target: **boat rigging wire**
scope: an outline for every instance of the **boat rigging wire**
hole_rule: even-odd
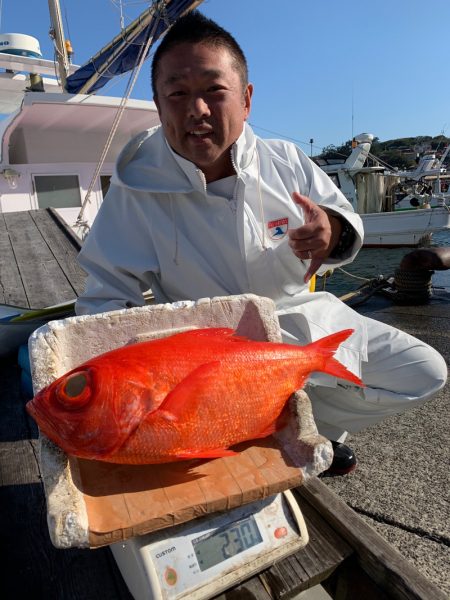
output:
[[[298,143],[305,145],[307,145],[309,149],[311,147],[311,143],[300,140],[286,135],[272,130],[266,129],[257,125],[252,122],[250,123],[249,123],[252,127],[278,136],[292,141]],[[321,146],[313,145],[313,147],[322,150]]]
[[[378,157],[373,154],[369,152],[368,154],[368,158],[370,158],[384,167],[388,169],[394,173],[395,175],[395,168],[388,164]]]
[[[138,59],[137,64],[131,72],[127,88],[116,114],[109,134],[100,158],[93,175],[87,191],[80,211],[76,221],[75,226],[79,226],[84,228],[84,230],[89,230],[89,226],[83,218],[85,209],[90,200],[93,188],[103,165],[115,134],[126,107],[128,101],[153,41],[154,35],[162,18],[167,23],[166,5],[165,0],[158,0],[154,4],[156,16],[155,22],[146,43],[142,47]]]
[[[122,0],[110,0],[110,1],[115,7],[119,9],[120,17],[120,29],[123,30],[125,25],[124,21],[123,4]]]
[[[71,37],[69,23],[66,4],[64,0],[62,0],[64,14],[65,24],[66,22],[67,36],[70,41]]]
[[[139,5],[148,5],[150,1],[146,0],[127,1],[121,0],[109,0],[114,7],[114,8],[118,10],[120,17],[119,16],[120,28],[121,30],[125,29],[125,18],[126,16],[124,11],[124,7],[128,6]]]

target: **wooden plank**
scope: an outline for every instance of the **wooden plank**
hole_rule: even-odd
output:
[[[77,261],[77,256],[81,246],[81,242],[62,221],[54,210],[48,209],[42,210],[30,211],[30,215],[43,237],[55,259],[60,266],[77,296],[81,294],[84,290],[86,277],[86,273],[79,265]]]
[[[69,283],[61,268],[49,248],[28,211],[12,213],[5,213],[4,218],[27,297],[29,306],[35,308],[41,308],[74,299],[77,294]]]
[[[66,237],[70,240],[72,244],[78,253],[81,248],[82,244],[82,240],[76,235],[74,231],[61,216],[56,209],[49,207],[51,208],[44,209],[52,218],[59,226],[64,233]]]
[[[32,483],[41,483],[41,478],[40,471],[36,457],[39,452],[38,440],[31,439],[8,442],[4,442],[0,443],[0,462],[1,466],[0,475],[0,486],[11,485],[20,485]]]
[[[309,502],[318,512],[354,549],[358,557],[358,562],[360,566],[367,574],[389,597],[404,600],[408,599],[425,600],[445,600],[445,596],[437,586],[426,578],[415,568],[394,548],[388,543],[350,508],[333,492],[317,478],[309,478],[302,487],[296,489],[296,493]]]
[[[27,296],[20,275],[9,234],[5,221],[3,212],[0,215],[0,303],[5,304],[10,304],[20,306],[29,307]]]
[[[21,370],[13,356],[9,356],[0,358],[0,380],[1,384],[0,389],[0,442],[5,443],[9,442],[14,443],[20,440],[26,440],[30,438],[36,438],[38,433],[37,425],[27,414],[23,409],[24,401],[20,387],[20,376]],[[2,460],[2,470],[7,468]],[[8,457],[4,457],[6,462]]]

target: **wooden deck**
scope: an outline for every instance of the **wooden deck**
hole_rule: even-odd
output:
[[[0,213],[0,303],[31,308],[42,308],[75,299],[84,289],[85,273],[75,260],[80,248],[80,240],[69,231],[54,209],[40,209],[40,210],[11,213]]]
[[[37,427],[24,408],[27,400],[20,389],[20,370],[14,355],[0,361],[0,523],[3,554],[0,569],[0,593],[2,598],[26,598],[52,600],[131,600],[130,596],[108,547],[91,550],[58,550],[52,546],[47,529],[45,498],[41,481]],[[305,548],[219,596],[220,600],[288,598],[321,582],[333,597],[343,599],[378,599],[389,598],[438,600],[445,597],[434,584],[427,580],[391,546],[319,480],[315,477],[295,491],[305,517],[311,541]],[[75,260],[80,244],[64,227],[52,210],[0,215],[0,302],[36,308],[71,300],[83,289],[84,275]]]

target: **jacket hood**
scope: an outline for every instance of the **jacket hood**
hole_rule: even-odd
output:
[[[113,184],[140,191],[171,193],[185,193],[194,190],[205,191],[205,179],[202,171],[191,162],[175,153],[170,147],[166,140],[161,126],[156,126],[137,135],[123,148],[117,160],[115,170],[111,180]],[[250,164],[255,151],[256,139],[252,129],[245,123],[241,135],[231,148],[231,159],[236,171],[237,175]]]

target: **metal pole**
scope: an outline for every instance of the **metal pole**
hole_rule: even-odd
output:
[[[66,90],[66,81],[69,71],[69,61],[66,49],[59,0],[48,0],[48,3],[51,23],[50,36],[54,41],[56,49],[57,58],[59,69],[59,73],[62,89]]]

